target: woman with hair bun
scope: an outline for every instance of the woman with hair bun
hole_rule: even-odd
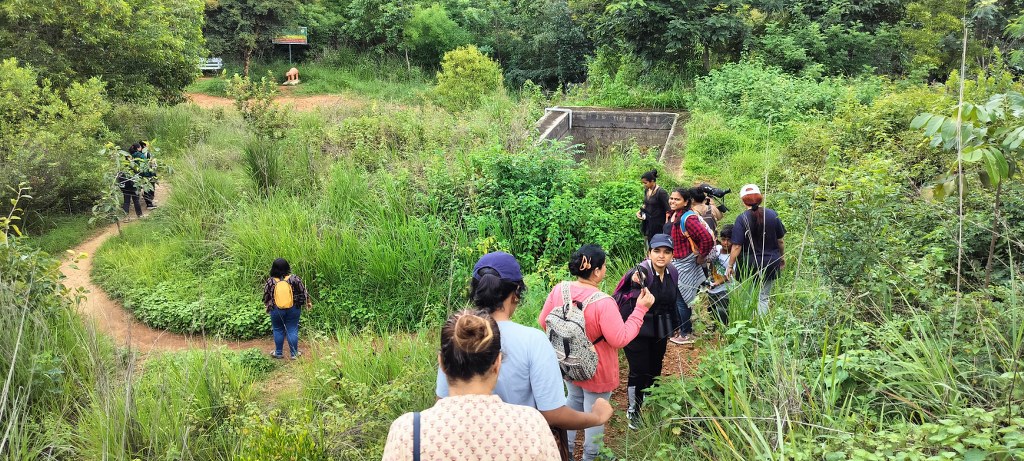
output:
[[[596,402],[591,411],[586,413],[574,410],[566,405],[565,387],[555,354],[542,331],[513,322],[511,318],[518,307],[527,288],[524,282],[519,263],[513,255],[503,252],[493,252],[482,256],[474,266],[468,296],[474,307],[488,313],[496,322],[501,334],[501,347],[503,354],[503,362],[494,391],[504,402],[535,408],[541,412],[549,425],[561,429],[557,434],[561,437],[566,429],[583,429],[604,424],[614,412],[607,399]],[[438,371],[436,394],[440,399],[449,396],[449,382],[443,370]],[[567,445],[565,440],[559,440],[560,444]]]
[[[510,459],[523,460],[553,460],[559,458],[558,450],[544,417],[534,408],[504,403],[494,392],[502,365],[502,349],[501,332],[494,319],[485,313],[466,310],[450,316],[441,330],[439,364],[449,383],[449,397],[438,400],[434,406],[422,412],[403,414],[391,424],[382,460],[433,460],[444,459],[477,460]]]
[[[641,228],[647,242],[655,235],[662,232],[665,221],[666,214],[669,210],[669,195],[664,189],[657,185],[657,179],[658,173],[655,168],[642,174],[640,178],[640,182],[644,187],[644,196],[643,205],[637,213],[637,218],[642,221]]]
[[[761,206],[764,197],[756,184],[747,184],[742,187],[739,196],[748,209],[737,217],[732,232],[732,248],[727,267],[726,278],[732,277],[733,267],[738,263],[738,272],[741,277],[754,276],[759,278],[762,284],[759,294],[758,311],[762,315],[767,313],[771,289],[778,274],[784,267],[784,238],[786,230],[776,211]]]
[[[655,300],[647,289],[643,288],[632,312],[624,320],[614,299],[602,292],[599,287],[607,272],[606,260],[608,256],[599,245],[584,245],[572,255],[568,264],[569,272],[578,279],[574,282],[563,282],[557,285],[548,296],[538,319],[539,325],[546,326],[546,320],[555,308],[563,305],[562,289],[568,289],[571,300],[584,306],[584,330],[589,341],[593,344],[597,354],[597,370],[592,378],[584,381],[565,381],[568,389],[568,407],[578,411],[592,411],[600,400],[610,398],[611,393],[619,384],[619,370],[618,351],[631,342],[637,335],[643,322],[644,316]],[[598,440],[603,437],[604,425],[585,429],[583,460],[588,461],[595,459],[599,451]],[[574,451],[575,431],[568,431],[569,453]]]

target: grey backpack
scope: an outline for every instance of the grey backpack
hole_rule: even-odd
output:
[[[560,287],[563,302],[561,306],[554,308],[546,318],[545,322],[549,340],[555,351],[563,377],[571,381],[585,381],[593,378],[596,373],[598,360],[595,344],[603,340],[603,336],[592,342],[587,337],[585,326],[584,312],[588,305],[609,295],[598,291],[581,303],[571,300],[570,282],[561,282]]]

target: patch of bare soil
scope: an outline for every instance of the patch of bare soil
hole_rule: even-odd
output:
[[[367,102],[361,99],[339,94],[323,95],[311,95],[307,96],[293,95],[291,87],[284,87],[280,95],[274,98],[274,102],[301,112],[314,110],[320,108],[337,108],[358,109],[366,106]],[[234,101],[230,98],[215,96],[199,93],[189,93],[185,95],[189,101],[203,108],[234,108]]]

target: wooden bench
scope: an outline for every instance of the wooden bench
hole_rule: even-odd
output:
[[[212,57],[210,58],[200,58],[198,64],[198,69],[202,71],[221,71],[223,68],[223,59],[219,57]]]

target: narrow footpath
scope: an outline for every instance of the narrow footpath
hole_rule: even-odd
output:
[[[73,291],[81,288],[85,290],[85,299],[79,304],[79,309],[86,321],[91,321],[98,332],[104,333],[112,338],[118,346],[128,346],[144,354],[155,351],[177,351],[191,349],[202,349],[222,346],[234,350],[238,350],[256,347],[272,347],[272,342],[269,338],[246,341],[225,341],[203,336],[188,336],[151,328],[141,323],[117,301],[113,299],[98,286],[91,281],[92,258],[103,243],[118,234],[116,224],[110,224],[97,234],[70,250],[75,256],[83,253],[87,256],[76,263],[70,255],[61,265],[60,270],[65,275],[64,285]],[[166,193],[165,188],[159,187],[157,191],[158,201],[162,202]],[[132,226],[140,221],[134,220],[121,226]]]

